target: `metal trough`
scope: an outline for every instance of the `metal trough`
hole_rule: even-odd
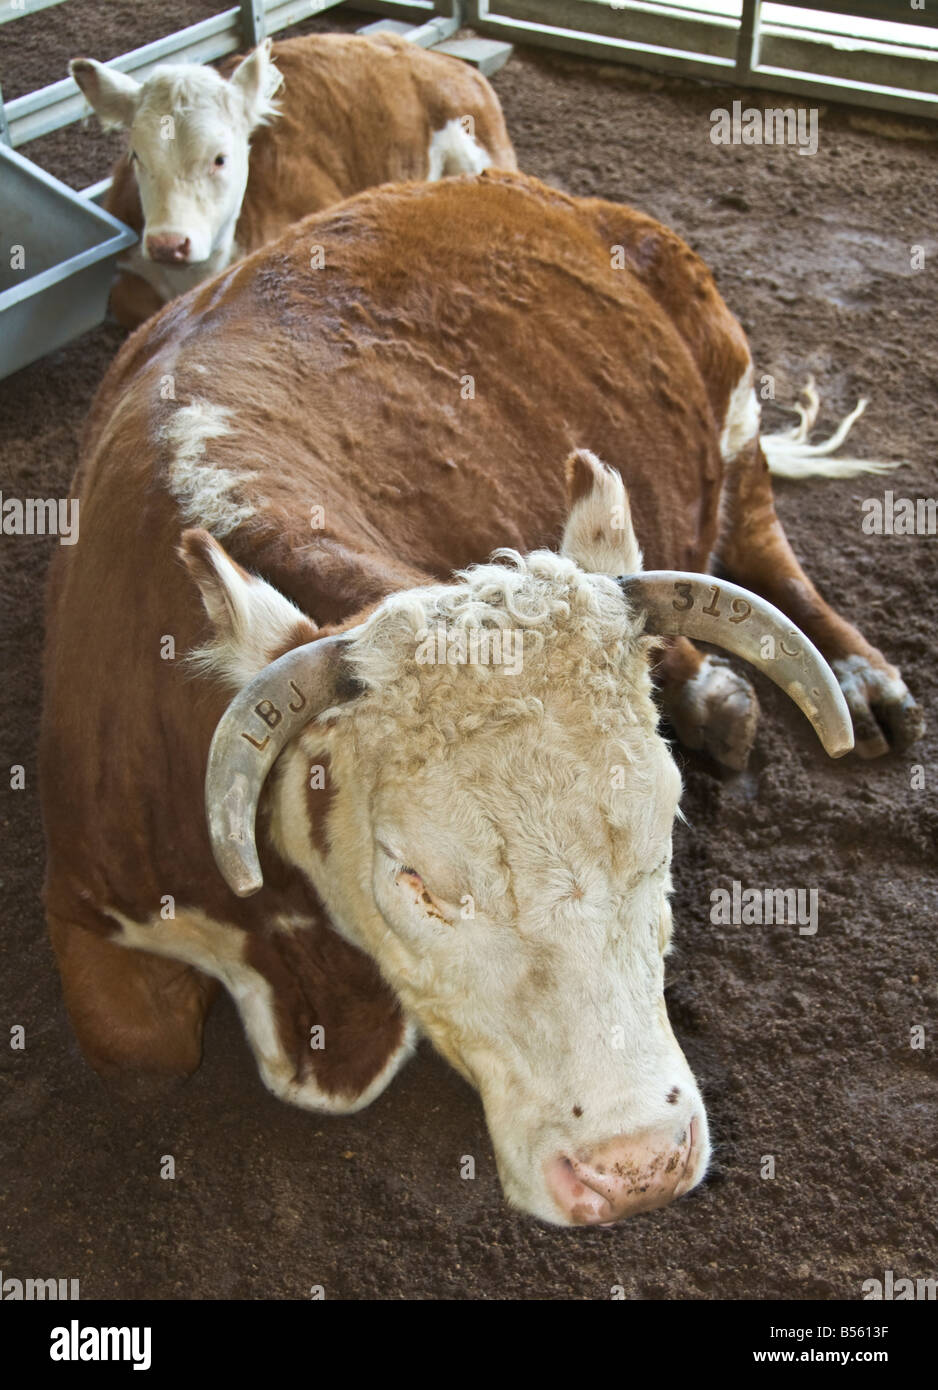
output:
[[[56,349],[104,320],[116,257],[138,239],[135,232],[7,146],[0,144],[0,379]]]

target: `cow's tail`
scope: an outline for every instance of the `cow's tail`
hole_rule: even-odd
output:
[[[771,474],[785,478],[799,480],[813,477],[834,478],[851,478],[865,473],[882,474],[902,466],[907,460],[884,460],[830,457],[844,441],[852,426],[866,408],[868,401],[862,398],[828,439],[818,444],[809,443],[809,437],[817,418],[820,402],[813,376],[809,378],[802,392],[807,404],[796,403],[793,408],[800,417],[798,424],[785,431],[760,436],[760,442]]]
[[[480,174],[491,165],[491,158],[484,147],[459,119],[452,119],[441,129],[432,135],[430,143],[428,181],[435,181],[443,177],[462,174]]]

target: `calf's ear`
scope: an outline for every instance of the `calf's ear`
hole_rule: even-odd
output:
[[[243,101],[245,114],[251,128],[272,118],[278,113],[272,99],[282,84],[283,78],[271,56],[271,40],[267,39],[242,61],[231,75],[230,82]]]
[[[561,553],[572,559],[585,570],[617,577],[636,573],[642,569],[642,554],[633,528],[628,496],[620,475],[587,450],[578,449],[566,459],[568,516],[561,545]]]
[[[204,670],[214,672],[239,689],[273,661],[293,648],[316,639],[317,625],[276,589],[258,576],[251,574],[229,556],[222,546],[204,528],[183,532],[178,553],[198,586],[213,630],[211,639],[192,656]]]
[[[97,115],[104,130],[130,127],[136,114],[141,86],[134,78],[92,59],[78,58],[71,61],[69,65],[70,74]]]

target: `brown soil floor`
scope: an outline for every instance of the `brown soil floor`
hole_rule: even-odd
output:
[[[80,1058],[64,1014],[40,905],[43,851],[36,783],[43,575],[53,541],[0,537],[2,652],[0,766],[25,765],[27,789],[3,792],[1,1032],[25,1025],[26,1052],[0,1047],[0,1264],[6,1276],[80,1277],[82,1297],[304,1297],[318,1283],[330,1298],[607,1298],[616,1283],[632,1298],[860,1298],[863,1279],[938,1273],[936,1140],[938,719],[935,715],[936,538],[865,537],[859,502],[884,490],[877,479],[779,486],[779,506],[796,548],[827,596],[890,654],[931,713],[930,733],[909,757],[828,763],[807,724],[782,695],[760,679],[763,720],[751,771],[730,777],[686,755],[685,825],[676,829],[675,951],[667,996],[674,1027],[703,1086],[716,1146],[710,1178],[692,1197],[609,1230],[549,1230],[505,1207],[477,1095],[426,1047],[371,1109],[351,1119],[319,1119],[279,1103],[263,1091],[231,1005],[221,1002],[209,1023],[202,1069],[179,1091],[141,1109],[114,1100]],[[711,108],[773,99],[522,50],[494,79],[523,168],[571,191],[629,201],[677,228],[706,258],[751,336],[760,371],[774,374],[785,402],[810,370],[822,385],[828,423],[867,393],[873,402],[855,434],[858,451],[913,461],[889,485],[908,497],[938,495],[938,318],[935,283],[936,129],[824,107],[818,156],[771,148],[719,149],[709,142]],[[74,466],[81,422],[121,335],[108,325],[0,385],[0,486],[11,495],[63,495]],[[0,29],[0,75],[8,97],[61,77],[69,55],[111,56],[220,8],[215,0],[74,1]],[[818,887],[821,928],[810,938],[789,927],[717,928],[709,923],[710,890],[738,879],[745,885]],[[88,127],[63,130],[25,151],[77,187],[102,176],[115,143]],[[476,1156],[477,1180],[459,1179],[461,1155]],[[333,13],[302,29],[357,26]],[[910,271],[911,246],[926,246],[926,269]],[[175,1156],[176,1180],[159,1179],[163,1154]],[[909,1047],[914,1024],[927,1027],[927,1049]],[[763,1155],[775,1155],[776,1178],[760,1177]],[[925,788],[913,789],[912,763],[924,766]]]

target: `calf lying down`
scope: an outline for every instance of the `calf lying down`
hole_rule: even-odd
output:
[[[394,35],[361,36],[328,33],[263,44],[245,59],[229,58],[219,70],[192,64],[159,66],[142,82],[90,59],[74,59],[69,70],[104,126],[128,131],[128,149],[116,166],[106,208],[141,234],[139,244],[124,257],[111,300],[112,311],[124,326],[133,328],[167,302],[279,235],[290,223],[377,184],[482,171],[491,165],[514,171],[515,159],[496,94],[483,76],[459,60],[423,49]]]
[[[199,1065],[203,1022],[219,981],[232,993],[265,1084],[281,1098],[316,1111],[353,1112],[382,1092],[423,1033],[480,1092],[506,1196],[521,1209],[555,1224],[604,1223],[667,1202],[701,1182],[711,1149],[701,1092],[667,1020],[663,963],[671,938],[671,837],[682,781],[658,722],[662,706],[683,741],[738,768],[754,740],[759,706],[750,681],[692,639],[741,655],[792,696],[833,756],[903,747],[921,732],[921,716],[896,669],[822,599],[795,559],[774,511],[746,340],[701,261],[669,230],[623,206],[567,197],[518,174],[377,189],[299,224],[273,244],[170,306],[122,348],[96,399],[74,488],[81,504],[81,542],[56,554],[49,593],[41,765],[48,862],[45,904],[69,1011],[83,1050],[101,1072],[187,1075]]]

